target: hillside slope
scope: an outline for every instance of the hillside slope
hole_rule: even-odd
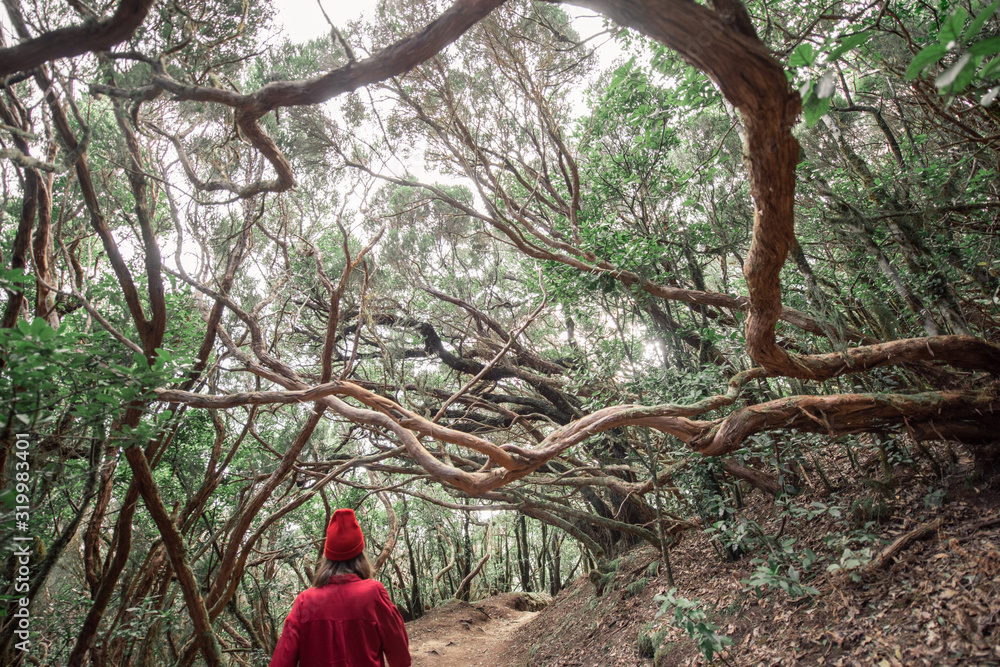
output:
[[[493,667],[592,667],[707,664],[706,658],[680,625],[691,619],[695,636],[711,644],[713,626],[733,643],[721,656],[726,664],[743,665],[1000,665],[1000,521],[998,509],[1000,478],[976,479],[970,458],[944,446],[929,456],[887,468],[874,453],[860,469],[878,472],[870,478],[858,474],[841,450],[832,451],[800,469],[803,491],[786,506],[756,491],[746,496],[744,509],[729,524],[743,526],[742,545],[750,552],[735,561],[724,561],[705,533],[691,534],[670,552],[679,597],[700,603],[675,619],[673,608],[656,619],[661,603],[653,598],[669,591],[657,553],[648,547],[634,550],[607,566],[604,595],[597,596],[592,582],[581,577],[501,646]],[[697,611],[707,616],[699,627]],[[755,587],[743,583],[755,576]]]

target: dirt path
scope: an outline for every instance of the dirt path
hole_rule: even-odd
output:
[[[407,625],[413,667],[508,667],[499,662],[499,656],[505,653],[506,643],[517,628],[531,620],[538,613],[533,611],[522,611],[512,607],[521,606],[502,596],[471,604],[454,601],[431,611],[419,619]]]

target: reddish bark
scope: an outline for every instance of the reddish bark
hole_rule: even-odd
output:
[[[835,435],[863,430],[875,430],[901,424],[917,424],[939,420],[941,415],[947,415],[950,420],[985,418],[1000,413],[1000,398],[954,392],[927,392],[913,395],[889,394],[843,394],[820,396],[799,396],[781,399],[743,408],[714,423],[707,433],[689,441],[689,445],[698,452],[710,456],[719,456],[739,449],[748,436],[763,430],[792,429]]]
[[[138,447],[130,447],[125,449],[125,455],[130,465],[140,494],[158,529],[178,580],[188,612],[194,627],[194,638],[207,664],[213,667],[221,665],[221,649],[215,636],[205,604],[187,558],[187,550],[182,537],[163,503],[152,475],[152,471],[144,454]]]
[[[28,71],[50,60],[72,57],[89,52],[105,50],[129,38],[145,19],[154,0],[122,0],[113,16],[100,22],[86,22],[81,25],[54,30],[34,38],[22,33],[21,37],[26,40],[16,46],[0,49],[0,76],[22,71]]]
[[[24,181],[21,205],[21,213],[17,229],[11,249],[10,268],[26,270],[28,266],[28,252],[32,230],[34,226],[43,182],[38,169],[24,169]],[[25,302],[23,290],[10,290],[0,326],[10,328],[16,323]],[[21,115],[15,116],[19,106],[16,102],[12,110],[0,101],[0,120],[13,127],[21,126],[19,119]],[[12,133],[12,139],[17,149],[23,154],[28,155],[28,146],[22,137]]]
[[[242,197],[250,197],[263,192],[282,192],[295,185],[290,163],[274,142],[264,131],[258,121],[269,112],[282,107],[315,105],[347,92],[403,73],[432,57],[457,39],[476,23],[502,4],[504,0],[459,0],[423,30],[392,45],[361,61],[355,61],[315,78],[299,81],[283,81],[269,84],[252,93],[243,95],[219,88],[187,85],[174,79],[164,72],[154,77],[154,85],[173,94],[179,99],[219,103],[233,108],[240,131],[271,164],[277,174],[277,179],[256,182],[244,186],[226,185],[212,189],[228,189]]]
[[[390,430],[401,440],[409,455],[436,479],[477,495],[520,479],[589,437],[608,430],[628,426],[650,427],[675,436],[703,455],[720,456],[739,449],[748,436],[761,431],[791,428],[834,435],[850,432],[931,422],[946,413],[950,420],[983,419],[1000,413],[1000,398],[955,392],[929,392],[911,395],[889,394],[843,394],[820,396],[796,396],[742,408],[721,419],[702,422],[689,417],[733,404],[739,392],[736,385],[725,395],[711,397],[693,405],[618,405],[594,412],[551,433],[536,448],[528,450],[508,445],[500,448],[480,438],[441,427],[385,398],[346,382],[336,382],[301,391],[243,393],[226,396],[212,396],[157,389],[159,400],[184,403],[201,407],[222,408],[245,404],[291,403],[309,400],[321,403],[350,420]],[[471,473],[441,461],[422,445],[414,433],[466,447],[486,455],[502,468]],[[374,409],[368,410],[350,406],[333,395],[352,397]],[[743,382],[757,374],[745,373]],[[296,385],[286,380],[283,384]]]
[[[743,480],[747,482],[752,486],[761,490],[775,497],[779,494],[780,488],[776,479],[771,475],[740,464],[732,459],[723,459],[722,464],[723,470],[735,477]]]
[[[110,552],[114,554],[107,567],[103,569],[99,587],[93,596],[90,607],[78,634],[76,642],[67,660],[68,667],[82,667],[87,652],[91,650],[100,623],[113,593],[117,587],[119,578],[128,561],[131,546],[132,528],[132,521],[139,497],[137,485],[134,480],[127,491],[115,525]]]

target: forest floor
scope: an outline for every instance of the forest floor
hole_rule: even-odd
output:
[[[534,618],[549,601],[547,597],[533,594],[508,593],[471,604],[455,600],[432,610],[407,626],[414,667],[501,667],[497,659],[499,653],[506,651],[510,639],[517,629]]]
[[[740,515],[750,523],[743,542],[754,548],[737,560],[725,561],[705,533],[691,532],[669,552],[679,597],[695,600],[709,623],[734,643],[714,661],[726,665],[867,665],[887,667],[918,665],[1000,665],[1000,476],[985,480],[973,473],[972,459],[963,451],[944,446],[888,469],[878,448],[850,456],[834,446],[797,466],[802,492],[792,499],[792,510],[760,492],[746,493]],[[670,611],[657,617],[662,602],[654,599],[669,590],[657,551],[640,546],[610,564],[603,595],[597,596],[589,578],[576,579],[538,614],[512,609],[511,594],[474,603],[451,603],[409,624],[415,666],[564,667],[660,667],[710,664]],[[814,590],[790,595],[783,586],[796,593],[788,565],[797,561],[802,583]],[[745,584],[770,559],[773,575],[756,587]],[[807,552],[819,557],[811,566],[800,562]],[[846,566],[839,571],[827,571],[833,562]]]

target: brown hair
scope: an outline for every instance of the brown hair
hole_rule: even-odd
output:
[[[322,587],[328,584],[331,577],[337,575],[354,574],[363,579],[368,579],[372,578],[374,571],[366,553],[363,551],[352,559],[340,561],[333,561],[324,557],[320,561],[312,578],[312,586],[317,587]]]

